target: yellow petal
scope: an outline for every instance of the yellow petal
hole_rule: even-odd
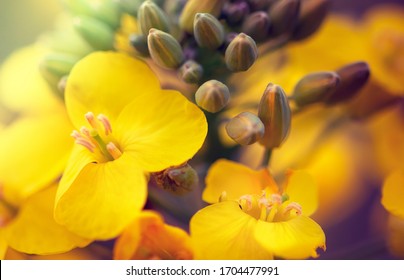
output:
[[[287,221],[271,223],[259,220],[256,225],[254,234],[258,242],[269,251],[273,252],[275,256],[287,259],[304,259],[310,257],[317,257],[316,249],[319,247],[325,249],[325,235],[322,229],[318,224],[308,217],[301,215]]]
[[[72,126],[63,110],[59,113],[38,116],[22,117],[3,130],[0,139],[0,152],[1,156],[0,165],[0,184],[2,184],[4,189],[4,195],[9,203],[16,204],[40,189],[48,186],[60,176],[67,162],[69,152],[72,146],[73,142],[70,136]]]
[[[6,227],[6,238],[9,246],[18,251],[30,254],[53,254],[65,252],[77,247],[84,247],[92,241],[80,237],[70,232],[62,226],[56,223],[53,217],[53,212],[54,200],[56,192],[56,186],[52,186],[32,196],[25,201],[14,220]]]
[[[230,200],[238,200],[241,196],[249,194],[261,194],[263,189],[271,184],[274,187],[272,179],[266,170],[255,171],[239,163],[223,159],[220,159],[210,166],[206,179],[206,187],[203,193],[203,200],[209,203],[214,203],[218,201],[223,192],[226,192],[226,198]]]
[[[254,232],[257,221],[240,209],[238,203],[231,201],[227,201],[211,205],[197,212],[192,218],[190,222],[190,227],[191,237],[194,247],[196,259],[272,259],[272,254],[261,246],[256,240],[254,236]]]
[[[163,218],[157,213],[153,211],[143,211],[136,217],[134,222],[130,224],[116,242],[114,249],[114,259],[148,259],[157,257],[161,259],[188,259],[192,258],[192,250],[189,236],[184,230],[165,224]]]
[[[18,111],[40,113],[47,111],[63,110],[63,105],[61,101],[52,91],[39,72],[39,63],[46,50],[36,45],[32,45],[21,49],[12,54],[4,63],[0,69],[0,99],[3,104],[11,109]]]
[[[192,158],[202,145],[207,133],[207,124],[206,119],[202,111],[178,92],[166,90],[166,91],[150,92],[141,96],[135,96],[132,103],[125,107],[116,122],[117,141],[119,142],[125,153],[129,153],[134,159],[138,166],[147,171],[159,171],[172,166],[179,165]]]
[[[5,238],[5,234],[3,229],[0,229],[0,260],[4,260],[5,258],[8,246]]]
[[[131,157],[124,153],[118,159],[104,163],[94,163],[90,153],[81,147],[76,147],[73,152],[68,165],[61,180],[56,198],[55,211],[55,218],[60,224],[64,225],[70,230],[84,237],[92,239],[109,239],[115,237],[132,221],[136,214],[144,205],[147,193],[145,176],[142,171],[136,168],[137,165]]]
[[[390,174],[386,179],[383,186],[382,191],[382,203],[385,208],[392,214],[401,218],[404,218],[404,169],[398,169]]]
[[[135,97],[139,95],[157,91],[160,89],[159,83],[155,75],[145,63],[140,60],[136,59],[124,54],[111,52],[94,52],[84,58],[76,64],[70,73],[66,88],[65,95],[66,106],[70,117],[74,125],[78,128],[84,125],[88,125],[85,121],[84,115],[88,112],[92,112],[96,115],[102,113],[108,117],[113,121],[127,104],[131,103]]]
[[[288,177],[287,181],[286,192],[289,197],[289,201],[296,202],[302,206],[302,210],[304,215],[309,216],[315,212],[317,208],[318,204],[318,190],[317,185],[313,177],[306,171],[299,170],[297,171],[292,171]]]

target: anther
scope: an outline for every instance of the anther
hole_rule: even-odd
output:
[[[88,140],[84,138],[78,138],[80,139],[76,139],[75,143],[83,146],[89,150],[89,151],[93,153],[95,148],[95,145]]]
[[[92,128],[97,129],[97,124],[94,114],[91,112],[89,112],[85,114],[85,117],[88,122],[91,126]]]
[[[292,210],[295,210],[297,215],[301,215],[302,213],[302,206],[299,204],[295,202],[290,202],[292,203],[288,204],[284,211],[286,213]]]
[[[114,143],[110,142],[106,145],[106,148],[108,152],[112,157],[114,159],[118,159],[122,154],[122,152],[118,149]]]
[[[249,212],[252,208],[252,196],[250,195],[244,195],[239,198],[239,202],[240,204],[245,204],[247,212],[248,210]],[[243,206],[245,205],[241,205]]]
[[[112,133],[112,128],[111,124],[109,120],[105,115],[101,114],[100,113],[97,117],[97,119],[101,122],[104,127],[105,133],[105,135],[110,135],[108,134]]]
[[[271,197],[272,203],[275,204],[282,204],[282,196],[278,194],[272,194]]]

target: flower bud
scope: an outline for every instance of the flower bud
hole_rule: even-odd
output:
[[[114,37],[114,31],[105,23],[99,20],[86,16],[79,16],[74,19],[73,23],[74,27],[80,34],[94,49],[99,50],[109,50],[113,49]]]
[[[226,106],[230,98],[229,88],[224,84],[216,80],[209,80],[203,84],[199,87],[195,94],[195,98],[196,102],[200,107],[209,112],[214,113],[218,112]]]
[[[269,32],[270,25],[270,21],[269,17],[267,13],[263,11],[257,11],[247,16],[242,25],[241,30],[242,32],[247,34],[252,37],[255,41],[260,42],[264,41],[267,37]]]
[[[212,50],[216,49],[223,44],[224,39],[225,35],[224,34],[224,30],[222,24],[213,16],[207,13],[196,13],[194,21],[194,36],[196,41],[200,47],[207,48]]]
[[[79,61],[80,57],[64,53],[52,53],[47,55],[40,61],[39,68],[42,75],[52,87],[57,88],[59,82],[62,77],[69,74],[74,65]]]
[[[249,112],[243,112],[233,118],[227,123],[226,128],[227,134],[236,142],[241,145],[250,145],[256,142],[264,136],[264,129],[265,131],[264,125],[260,119],[260,118],[253,114]]]
[[[301,0],[285,0],[279,1],[274,3],[269,10],[269,17],[271,20],[272,25],[270,33],[270,36],[275,37],[279,36],[286,33],[292,33],[296,26],[299,18],[300,4]]]
[[[154,62],[161,67],[166,68],[170,68],[174,69],[180,66],[184,59],[184,55],[181,47],[177,40],[171,35],[162,31],[153,28],[149,30],[148,41],[148,46],[150,55]]]
[[[262,10],[266,9],[269,5],[271,0],[247,0],[248,3],[253,11]]]
[[[249,13],[250,11],[249,5],[245,2],[236,2],[234,3],[226,2],[224,6],[223,7],[223,13],[225,17],[227,22],[232,25],[240,23]]]
[[[149,56],[149,52],[147,42],[147,37],[143,35],[139,34],[131,34],[129,38],[129,41],[131,45],[140,55],[145,56]]]
[[[147,36],[151,27],[165,32],[169,32],[169,22],[167,17],[163,10],[159,7],[151,0],[148,0],[143,2],[139,9],[137,14],[137,18],[139,26],[140,31],[142,35]]]
[[[294,31],[293,35],[293,39],[297,41],[305,39],[311,35],[319,28],[326,16],[330,7],[330,0],[305,0],[301,2],[300,12],[298,22]]]
[[[157,185],[158,186],[163,189],[178,195],[182,195],[188,193],[194,189],[198,184],[199,180],[197,172],[188,164],[184,164],[184,165],[173,167],[168,168],[163,171],[159,172],[153,174]]]
[[[198,63],[193,60],[188,60],[180,67],[179,71],[179,75],[181,79],[187,83],[198,83],[200,80],[203,74],[203,67]]]
[[[297,83],[295,87],[292,95],[297,106],[301,107],[318,102],[321,102],[327,99],[329,95],[333,93],[336,89],[340,79],[338,75],[334,72],[315,72],[305,76]]]
[[[357,62],[345,66],[335,72],[340,76],[340,81],[336,89],[324,102],[330,105],[348,100],[352,97],[365,85],[369,78],[370,74],[370,70],[368,64],[364,62]]]
[[[270,83],[265,90],[259,104],[258,115],[264,125],[265,129],[264,136],[259,141],[262,145],[269,149],[279,147],[284,141],[289,134],[291,123],[291,112],[286,94],[280,86]]]
[[[245,71],[249,69],[254,63],[258,56],[258,50],[255,41],[249,36],[243,33],[240,33],[231,41],[225,52],[225,61],[228,69],[234,72]]]
[[[87,16],[98,20],[109,25],[113,29],[118,28],[120,24],[121,14],[121,10],[119,4],[116,0],[91,1],[85,0],[64,0],[63,3],[68,10],[73,14],[77,16]]]
[[[207,1],[195,0],[188,0],[180,16],[179,21],[179,25],[181,28],[189,33],[193,33],[193,24],[196,13],[208,13],[217,18],[220,14],[223,6],[226,0],[211,0]]]

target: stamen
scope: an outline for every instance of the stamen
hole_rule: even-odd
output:
[[[272,194],[271,197],[272,203],[275,204],[282,204],[282,196],[278,194]]]
[[[253,199],[251,195],[244,195],[239,198],[239,202],[242,206],[243,210],[245,205],[247,211],[250,211],[252,208],[252,201]]]
[[[87,121],[91,126],[92,128],[97,129],[97,124],[94,114],[91,112],[89,112],[85,114],[85,117]]]
[[[84,138],[79,138],[81,139],[76,139],[75,143],[83,146],[89,150],[90,152],[94,153],[95,145],[88,140]]]
[[[81,126],[80,132],[84,135],[89,138],[93,138],[92,137],[90,133],[90,130],[87,128],[83,126],[82,128]]]
[[[111,124],[109,120],[105,115],[101,114],[100,113],[97,117],[97,119],[101,122],[104,127],[105,133],[105,135],[110,135],[108,134],[112,133],[112,128]]]
[[[302,206],[299,204],[295,202],[290,202],[292,203],[288,204],[284,211],[286,213],[290,212],[291,210],[295,210],[297,215],[301,215],[302,213]]]
[[[114,159],[118,159],[122,154],[122,152],[116,147],[114,143],[110,142],[106,145],[106,148],[108,152],[113,158]]]

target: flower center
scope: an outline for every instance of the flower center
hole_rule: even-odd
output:
[[[261,195],[244,195],[240,197],[238,201],[241,208],[244,212],[248,214],[257,219],[268,222],[275,222],[286,221],[302,213],[302,207],[298,203],[294,202],[290,202],[288,196],[270,192],[270,190],[266,188]]]
[[[99,151],[103,156],[109,160],[114,160],[119,158],[123,154],[119,149],[112,141],[108,141],[109,137],[112,132],[112,127],[109,119],[104,115],[100,113],[97,117],[91,112],[84,114],[87,121],[91,128],[90,129],[84,126],[79,130],[81,131],[74,130],[71,135],[75,139],[75,143],[83,146],[93,153]]]

